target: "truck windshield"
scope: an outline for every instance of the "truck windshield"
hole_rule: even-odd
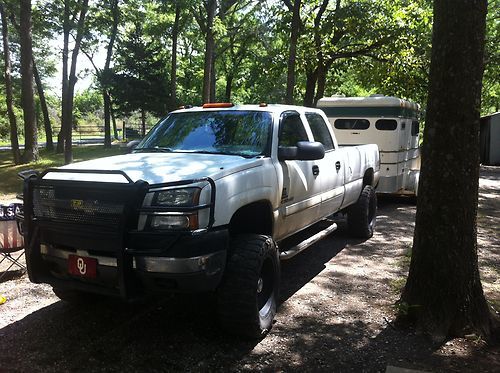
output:
[[[174,113],[161,120],[147,135],[136,148],[134,152],[191,152],[217,154],[232,154],[247,157],[252,157],[260,155],[269,155],[269,143],[272,125],[271,113],[258,111],[226,110],[224,111],[201,111]]]

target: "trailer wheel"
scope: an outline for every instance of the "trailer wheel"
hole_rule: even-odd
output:
[[[376,194],[374,188],[370,185],[366,185],[363,189],[356,203],[347,209],[347,223],[349,232],[355,237],[368,239],[373,236],[373,234],[376,222],[377,202]]]
[[[231,243],[231,251],[226,268],[225,274],[217,293],[217,312],[221,326],[230,333],[252,338],[258,338],[264,336],[271,328],[276,311],[279,294],[280,268],[279,259],[275,243],[271,237],[263,235],[251,234],[243,234],[234,238]]]

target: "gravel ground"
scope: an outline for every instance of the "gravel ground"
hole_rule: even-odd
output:
[[[412,331],[397,329],[391,322],[396,314],[393,305],[404,282],[414,226],[415,207],[408,199],[379,199],[377,230],[373,238],[364,242],[350,239],[340,230],[282,265],[281,305],[272,331],[261,341],[244,341],[222,334],[214,321],[213,300],[209,295],[180,295],[133,304],[126,304],[106,300],[77,307],[58,301],[48,286],[31,284],[25,275],[14,274],[0,284],[0,295],[7,297],[7,302],[0,306],[0,372],[131,371],[260,371],[287,372],[294,371],[361,372],[384,371],[388,365],[429,371],[484,372],[500,372],[500,346],[486,344],[473,336],[467,339],[454,339],[438,347],[423,336]],[[500,309],[500,168],[482,167],[478,237],[481,274],[486,297],[497,314]]]

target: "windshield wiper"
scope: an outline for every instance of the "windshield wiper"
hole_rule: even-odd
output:
[[[195,150],[194,153],[205,154],[225,155],[229,155],[240,156],[244,158],[253,158],[259,155],[253,155],[238,153],[234,152],[216,151],[209,151],[199,150]]]
[[[138,148],[134,149],[134,152],[163,152],[167,153],[168,152],[172,152],[172,149],[164,147],[147,147],[143,148]]]

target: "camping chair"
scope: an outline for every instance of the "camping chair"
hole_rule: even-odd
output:
[[[15,215],[22,214],[22,204],[11,204],[9,205],[0,205],[0,267],[4,261],[7,261],[8,268],[4,270],[0,269],[0,283],[13,266],[17,267],[22,273],[26,272],[26,266],[21,261],[21,259],[24,254],[24,241],[22,236],[19,231]]]

